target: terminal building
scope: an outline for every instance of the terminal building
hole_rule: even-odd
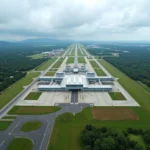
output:
[[[114,80],[114,78],[110,76],[98,76],[93,72],[87,72],[84,74],[67,74],[64,72],[58,72],[60,73],[56,73],[56,75],[52,77],[46,76],[40,77],[39,79],[39,83],[38,90],[41,91],[71,91],[75,90],[80,91],[112,91],[112,85],[110,84],[102,84],[105,83],[112,83]]]

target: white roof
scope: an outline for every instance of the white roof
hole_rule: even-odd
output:
[[[71,85],[73,84],[78,85],[76,84],[81,84],[79,85],[83,84],[83,76],[75,75],[69,75],[68,77],[67,75],[66,85],[72,84]]]

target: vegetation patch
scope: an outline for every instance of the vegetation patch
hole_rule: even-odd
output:
[[[5,91],[0,95],[0,109],[2,108],[9,102],[17,95],[23,90],[23,86],[25,86],[31,83],[33,79],[34,78],[36,77],[41,73],[37,72],[34,72],[30,73],[14,84]]]
[[[99,68],[100,69],[94,69],[98,77],[99,76],[106,76],[106,75],[103,70]]]
[[[98,64],[93,60],[92,60],[90,61],[89,61],[94,69],[96,68],[100,68]]]
[[[141,145],[144,150],[146,149],[146,146],[141,135],[129,134],[129,139],[138,143],[139,145],[140,143],[140,147]]]
[[[16,116],[5,116],[3,117],[1,118],[3,119],[16,119]]]
[[[38,100],[42,93],[43,92],[30,92],[25,98],[25,100]]]
[[[42,71],[46,69],[52,64],[54,63],[54,62],[57,58],[58,57],[53,57],[49,59],[45,62],[36,68],[35,70],[40,71]]]
[[[54,68],[59,68],[61,64],[62,64],[64,59],[60,59],[51,67]]]
[[[78,57],[78,63],[86,64],[85,58],[83,57]]]
[[[44,54],[42,53],[38,54],[36,54],[29,56],[30,58],[35,59],[40,59],[44,58]]]
[[[50,71],[46,73],[45,76],[54,76],[56,72],[54,71]]]
[[[94,118],[98,120],[137,120],[140,118],[137,115],[132,109],[123,107],[122,108],[120,107],[93,107],[92,112]]]
[[[130,149],[137,150],[143,150],[146,148],[142,146],[146,144],[147,144],[147,150],[149,149],[149,144],[146,143],[146,141],[142,143],[139,140],[143,140],[138,138],[138,141],[133,140],[133,136],[132,138],[131,135],[129,135],[130,128],[129,130],[121,131],[117,131],[110,128],[103,127],[99,128],[96,127],[89,124],[88,126],[87,124],[81,134],[81,139],[82,143],[84,146],[84,150],[124,150]],[[133,129],[135,134],[134,137],[135,138],[137,134],[139,135],[143,135],[143,137],[145,136],[143,130],[137,129]],[[150,134],[148,138],[147,136],[147,140],[150,136]]]
[[[139,120],[120,120],[122,121],[116,120],[97,120],[93,118],[92,109],[94,108],[90,107],[86,107],[88,108],[84,108],[80,113],[77,113],[74,115],[69,113],[69,116],[67,113],[59,116],[59,117],[56,118],[55,123],[53,130],[52,135],[50,139],[48,150],[56,150],[54,149],[60,150],[64,149],[79,150],[83,150],[84,148],[84,146],[81,139],[81,133],[87,124],[91,124],[95,126],[96,127],[100,127],[112,128],[112,129],[120,132],[121,131],[126,130],[131,127],[135,128],[136,129],[142,128],[146,130],[146,129],[150,129],[149,122],[149,117],[145,112],[143,108],[139,107],[130,107],[130,109],[134,111],[139,117]],[[129,133],[132,134],[132,132]]]
[[[20,131],[27,132],[28,132],[39,129],[42,125],[42,122],[40,121],[29,121],[25,123],[24,123],[20,130]]]
[[[48,71],[55,71],[55,72],[59,69],[55,68],[52,68]]]
[[[74,63],[74,57],[68,57],[66,64],[69,64]]]
[[[10,125],[12,122],[13,121],[0,121],[0,130],[3,131],[7,129]]]
[[[32,150],[33,149],[33,145],[32,141],[26,138],[13,138],[13,139],[9,144],[6,150]]]
[[[110,96],[112,100],[126,100],[126,99],[122,93],[120,92],[108,92],[108,93]]]
[[[9,114],[13,114],[28,115],[34,115],[47,114],[55,112],[61,109],[60,107],[54,106],[15,106],[7,113]]]

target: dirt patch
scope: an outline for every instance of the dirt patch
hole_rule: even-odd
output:
[[[104,108],[97,107],[93,107],[92,111],[93,117],[94,119],[101,120],[138,120],[139,118],[135,112],[130,108],[126,108],[114,107],[102,107]]]

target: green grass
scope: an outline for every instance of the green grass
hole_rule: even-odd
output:
[[[104,60],[99,60],[99,61],[111,74],[112,75],[115,77],[119,78],[118,82],[126,89],[129,93],[141,106],[147,113],[150,117],[150,93],[148,92],[141,86],[135,81],[130,78],[119,70],[113,66],[109,63]]]
[[[41,66],[36,67],[35,71],[36,70],[39,71],[43,71],[49,67],[53,62],[54,64],[54,62],[57,58],[58,57],[53,57],[49,59],[45,62],[40,65]]]
[[[99,76],[106,76],[106,75],[103,70],[99,68],[100,69],[94,69],[98,77]]]
[[[50,71],[46,73],[45,76],[54,76],[56,72],[54,71]]]
[[[59,68],[62,63],[63,63],[64,59],[60,58],[52,67],[53,68]]]
[[[82,50],[78,48],[77,55],[80,56],[84,56],[84,53],[80,51]]]
[[[70,55],[71,56],[75,56],[75,48],[72,48]]]
[[[32,78],[38,77],[37,76],[41,73],[37,72],[32,72],[34,73],[30,73],[18,81],[3,92],[0,96],[0,109],[2,108],[16,96],[23,90],[23,86],[25,86],[31,83],[32,82]]]
[[[140,135],[136,135],[130,134],[129,137],[129,139],[135,141],[142,146],[144,150],[146,149],[146,146],[141,136]]]
[[[96,68],[100,68],[98,64],[94,61],[92,60],[93,61],[89,61],[94,69]]]
[[[31,140],[26,138],[20,138],[14,137],[16,138],[13,138],[11,142],[9,144],[6,150],[32,150],[33,148],[33,144]]]
[[[54,112],[55,112],[61,109],[60,107],[54,106],[14,106],[8,113],[8,114],[25,115],[33,115],[48,114]]]
[[[86,64],[85,58],[83,57],[78,57],[78,63]]]
[[[44,55],[45,54],[39,53],[41,54],[36,54],[29,56],[31,59],[42,59]]]
[[[53,68],[48,71],[55,71],[55,72],[59,69],[55,68]]]
[[[149,87],[141,82],[139,81],[136,82],[139,84],[146,90],[150,93],[150,87]]]
[[[42,93],[43,92],[30,92],[25,98],[25,100],[38,100],[40,96]]]
[[[149,116],[145,114],[145,111],[140,107],[129,107],[139,116],[139,120],[135,120],[111,121],[102,121],[93,119],[92,112],[92,107],[90,107],[83,109],[82,112],[75,114],[75,117],[73,114],[69,113],[62,114],[62,115],[56,118],[54,127],[49,145],[48,150],[60,150],[65,149],[78,150],[82,150],[83,148],[83,146],[81,142],[81,138],[80,136],[86,124],[91,124],[97,127],[103,127],[103,126],[114,129],[120,131],[120,130],[124,130],[130,127],[135,128],[139,128],[150,129],[149,122]]]
[[[3,119],[16,119],[16,116],[5,116],[3,117],[1,118]]]
[[[74,63],[74,57],[68,57],[66,64],[69,64]]]
[[[64,149],[79,150],[83,149],[83,146],[81,142],[81,138],[80,135],[86,124],[91,124],[97,127],[106,127],[115,129],[119,131],[124,130],[130,127],[137,129],[141,128],[144,129],[150,129],[150,97],[147,91],[142,87],[134,81],[128,77],[120,71],[108,63],[106,61],[102,60],[102,64],[113,76],[121,78],[119,80],[119,81],[136,100],[140,103],[142,107],[128,107],[130,108],[139,116],[139,120],[132,120],[112,121],[105,121],[97,120],[93,119],[92,114],[92,109],[91,107],[85,108],[82,112],[78,113],[74,116],[71,114],[66,113],[60,116],[56,119],[54,128],[53,130],[51,139],[49,145],[48,150],[59,150]]]
[[[42,124],[42,122],[40,121],[29,121],[25,123],[24,123],[20,130],[20,131],[27,132],[33,131],[38,129],[41,128]]]
[[[4,131],[11,125],[12,121],[0,121],[0,131]]]
[[[120,92],[108,92],[108,93],[110,96],[112,100],[126,100],[126,99],[122,93]]]

